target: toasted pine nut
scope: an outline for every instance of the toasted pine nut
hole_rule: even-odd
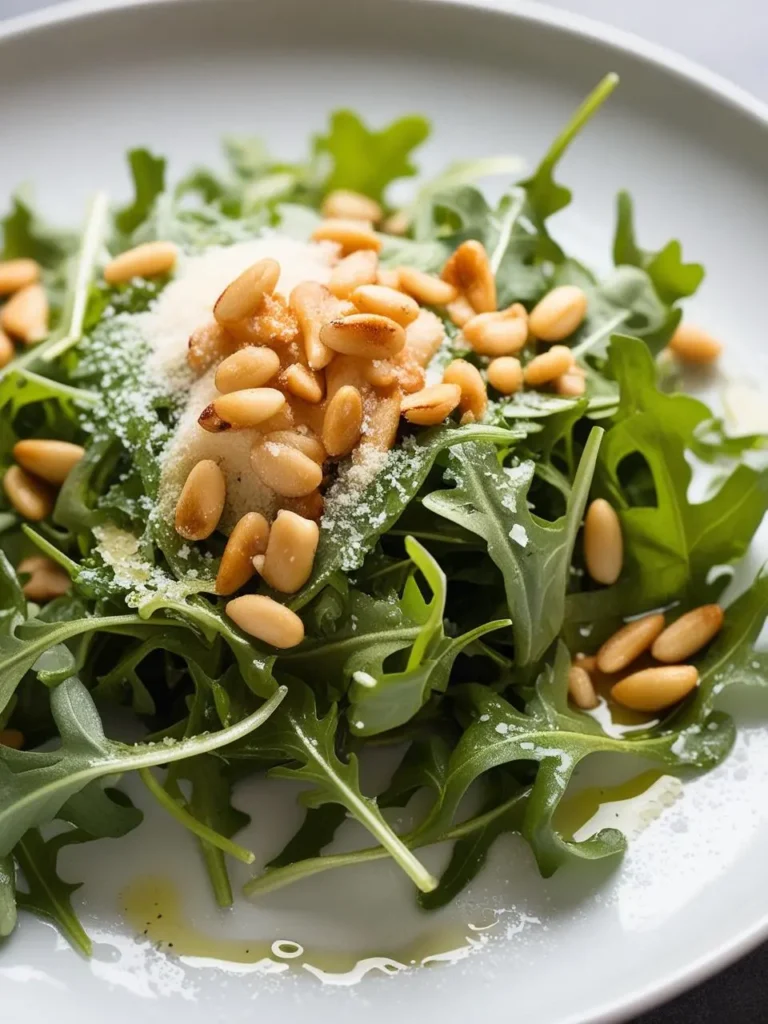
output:
[[[367,359],[376,359],[387,358],[400,352],[405,345],[405,333],[403,327],[388,317],[366,313],[360,313],[332,321],[324,325],[320,331],[320,341],[334,351]]]
[[[283,348],[298,340],[300,332],[296,316],[279,293],[272,294],[265,292],[260,299],[256,312],[246,319],[226,325],[226,329],[236,340],[238,348],[249,345],[264,346],[275,348]]]
[[[351,190],[340,189],[330,192],[324,199],[321,208],[322,215],[326,218],[367,221],[377,223],[383,216],[382,208],[376,201],[361,193]]]
[[[422,309],[416,320],[409,324],[405,331],[405,339],[407,348],[422,367],[426,367],[441,346],[445,338],[445,332],[442,322],[438,316],[431,311]]]
[[[377,272],[376,283],[397,290],[406,290],[401,288],[400,275],[398,268],[384,267],[379,267]]]
[[[232,353],[235,346],[235,341],[218,323],[212,321],[196,329],[190,337],[188,343],[187,362],[192,369],[198,372],[202,372],[218,361],[226,358]]]
[[[310,579],[319,538],[319,529],[316,522],[302,517],[291,511],[281,510],[272,525],[264,560],[258,571],[267,584],[282,593],[292,594],[296,592]]]
[[[295,314],[302,334],[307,362],[311,369],[318,370],[324,368],[332,360],[334,353],[320,341],[320,332],[323,325],[339,315],[339,303],[325,286],[315,282],[307,281],[299,284],[292,290],[289,301],[291,308]]]
[[[369,446],[379,451],[387,451],[391,449],[395,442],[400,420],[400,407],[401,395],[399,389],[395,386],[389,389],[383,394],[378,395],[371,409],[367,408],[363,426],[363,442],[356,451],[355,456]]]
[[[578,665],[572,665],[569,671],[568,680],[568,689],[569,695],[577,707],[586,710],[595,708],[599,702],[589,674],[584,668]]]
[[[215,585],[216,593],[225,596],[232,594],[246,584],[254,574],[253,557],[266,551],[270,525],[262,514],[250,511],[241,517],[231,532],[222,555]]]
[[[3,477],[3,487],[7,498],[16,511],[23,517],[32,521],[39,521],[50,515],[53,510],[55,499],[54,491],[48,484],[16,465],[12,465],[5,473]]]
[[[48,332],[49,308],[45,291],[40,284],[31,284],[14,293],[0,310],[0,327],[10,335],[17,338],[27,344],[34,344],[42,340]]]
[[[13,448],[13,456],[22,468],[49,483],[56,485],[63,484],[71,470],[84,456],[85,450],[82,446],[56,440],[30,439],[17,442]]]
[[[570,349],[561,345],[553,345],[550,350],[533,358],[524,369],[524,377],[525,383],[532,387],[537,387],[549,383],[566,373],[573,364],[574,358]]]
[[[324,394],[323,377],[300,363],[294,363],[283,370],[280,376],[280,381],[287,391],[311,404],[318,404],[322,399]]]
[[[363,417],[363,405],[360,393],[354,386],[343,386],[335,394],[326,408],[322,435],[323,445],[330,456],[338,457],[348,454],[360,440]]]
[[[308,495],[296,498],[286,499],[281,503],[281,508],[294,512],[303,518],[315,521],[319,521],[323,515],[324,507],[324,499],[319,490],[315,490]]]
[[[15,348],[13,342],[4,331],[0,327],[0,370],[11,362],[15,355]]]
[[[23,593],[30,600],[40,603],[51,600],[68,592],[71,585],[70,577],[63,569],[50,559],[44,556],[32,556],[22,560],[17,567],[17,573],[29,574],[29,579],[22,586]]]
[[[485,414],[488,402],[485,384],[479,371],[475,366],[463,359],[456,359],[449,364],[443,375],[443,383],[458,385],[461,391],[459,409],[463,413],[462,422],[479,422]]]
[[[573,372],[573,369],[557,378],[554,382],[555,391],[560,395],[566,397],[581,397],[585,394],[586,388],[586,382],[584,374]]]
[[[326,370],[326,401],[330,402],[341,387],[348,385],[355,387],[361,394],[367,391],[368,377],[368,367],[372,365],[371,361],[348,355],[338,354]]]
[[[321,466],[326,461],[327,453],[322,443],[317,437],[297,431],[285,430],[277,430],[264,434],[264,441],[286,445],[298,450]]]
[[[426,373],[414,352],[407,345],[391,362],[395,376],[395,382],[404,394],[411,394],[422,389],[426,382]],[[388,387],[390,382],[377,383],[374,379],[370,379],[370,383],[377,387]]]
[[[225,327],[247,319],[255,314],[265,294],[272,294],[280,278],[280,264],[270,257],[258,261],[249,267],[227,286],[218,299],[213,309],[215,320]]]
[[[462,328],[477,314],[465,296],[460,294],[453,300],[446,305],[446,310],[452,322],[457,326]]]
[[[527,319],[523,316],[511,315],[505,313],[485,313],[475,316],[463,326],[463,333],[465,338],[476,352],[483,355],[494,357],[513,355],[521,350],[525,346],[528,335]]]
[[[341,248],[342,255],[347,255],[358,250],[366,249],[378,252],[382,246],[382,241],[373,230],[370,222],[352,219],[338,218],[329,218],[320,222],[311,235],[313,241],[329,241],[336,242]]]
[[[401,289],[413,297],[416,301],[425,305],[444,305],[453,301],[457,298],[458,294],[456,287],[436,276],[427,273],[416,268],[403,266],[399,268],[399,284]]]
[[[574,664],[589,673],[594,672],[597,668],[597,662],[594,655],[587,655],[583,653],[577,653],[574,657]]]
[[[9,295],[40,280],[40,265],[33,259],[25,258],[0,261],[0,296]]]
[[[175,519],[175,528],[177,533],[186,539],[194,541],[206,539],[215,531],[222,514],[226,498],[226,483],[224,474],[218,464],[211,460],[201,460],[191,470],[182,489],[176,506]]]
[[[622,627],[601,646],[596,657],[597,666],[600,671],[609,674],[623,670],[641,654],[649,648],[664,628],[664,616],[658,613],[654,613],[635,620]]]
[[[404,327],[416,320],[419,314],[419,307],[415,300],[402,292],[376,284],[358,286],[351,295],[350,299],[361,313],[376,314],[387,317]]]
[[[612,505],[604,499],[598,498],[591,503],[585,517],[583,538],[584,556],[587,572],[594,581],[606,585],[612,585],[619,578],[623,564],[623,539],[620,521],[616,512]]]
[[[693,665],[670,665],[642,670],[626,677],[612,687],[611,692],[613,699],[624,706],[638,711],[651,712],[659,711],[678,703],[696,687],[698,682],[698,671]]]
[[[378,273],[378,257],[375,251],[368,249],[364,249],[352,253],[342,259],[331,272],[328,287],[332,294],[340,299],[348,299],[352,292],[361,285],[372,284],[377,281]]]
[[[420,425],[433,425],[441,422],[458,406],[461,399],[461,390],[457,384],[446,383],[438,385],[427,387],[418,392],[404,397],[401,401],[401,413],[409,422]]]
[[[495,281],[486,250],[481,241],[469,240],[460,244],[445,264],[441,276],[443,280],[455,286],[459,293],[465,296],[475,313],[493,312],[497,309],[497,301]]]
[[[718,359],[722,351],[722,344],[716,339],[702,329],[691,324],[681,323],[675,331],[669,343],[669,348],[682,362],[698,365],[710,365]]]
[[[24,735],[20,730],[11,728],[0,730],[0,745],[15,749],[22,749],[24,742]]]
[[[406,234],[410,227],[410,218],[405,210],[399,210],[390,215],[385,221],[382,227],[383,231],[389,234],[397,236],[402,236]]]
[[[505,395],[509,395],[521,390],[523,383],[523,370],[520,362],[515,356],[502,356],[491,361],[487,370],[488,381],[496,390]]]
[[[177,247],[173,242],[154,241],[139,245],[120,254],[107,263],[104,269],[104,278],[107,283],[113,285],[126,282],[138,277],[147,278],[169,273],[175,266],[178,253]]]
[[[304,639],[304,626],[298,615],[283,605],[266,596],[260,595],[244,595],[228,602],[224,610],[238,627],[248,634],[276,648],[285,649],[298,645]]]
[[[389,360],[375,360],[371,361],[365,361],[363,368],[363,374],[367,383],[374,387],[388,387],[395,383],[397,379],[396,367],[393,361]],[[402,351],[407,353],[407,348]]]
[[[722,627],[724,616],[723,608],[716,604],[710,604],[695,608],[682,616],[664,630],[654,642],[651,651],[653,657],[660,661],[668,663],[679,663],[697,652],[712,640]]]
[[[275,351],[266,347],[249,346],[234,353],[223,360],[217,368],[215,376],[215,386],[220,393],[227,394],[237,391],[262,388],[278,371],[280,366],[280,359]]]
[[[206,429],[211,429],[207,424],[214,416],[222,425],[217,425],[216,430],[235,428],[243,429],[258,426],[276,414],[285,403],[285,396],[276,388],[251,388],[227,393],[215,399],[203,412],[198,422]]]
[[[545,342],[558,342],[570,336],[583,322],[587,308],[587,297],[582,289],[573,285],[562,285],[553,289],[543,297],[530,313],[529,320],[530,329],[535,337]]]
[[[308,494],[318,487],[322,480],[322,469],[314,460],[295,447],[281,443],[259,438],[251,450],[251,464],[258,477],[277,494],[284,497],[300,497]]]

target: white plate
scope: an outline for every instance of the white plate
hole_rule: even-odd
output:
[[[98,3],[68,5],[0,28],[3,158],[0,162],[0,195],[6,196],[19,180],[34,181],[45,209],[74,222],[95,187],[127,192],[123,152],[140,143],[170,156],[172,174],[216,157],[218,136],[227,131],[261,133],[278,153],[297,156],[334,106],[356,106],[375,124],[407,110],[425,111],[437,129],[419,161],[431,173],[454,158],[514,151],[534,161],[587,90],[608,70],[620,71],[624,84],[565,160],[561,177],[574,189],[577,205],[558,220],[559,233],[579,237],[579,253],[606,263],[616,190],[626,186],[635,196],[643,242],[652,245],[678,235],[709,272],[694,314],[733,346],[732,371],[752,378],[765,351],[764,242],[768,211],[768,118],[759,103],[677,57],[580,20],[519,3],[509,13],[490,3],[386,2],[379,0],[202,0],[196,3],[135,3],[100,12]],[[0,954],[4,1020],[55,1018],[61,1024],[158,1022],[183,1016],[189,1022],[301,1021],[420,1020],[457,1024],[483,1016],[540,1024],[616,1020],[641,1011],[722,966],[768,934],[764,855],[768,839],[768,736],[750,716],[735,753],[719,770],[687,786],[683,797],[637,838],[622,866],[572,865],[546,884],[539,878],[522,843],[509,837],[497,845],[487,874],[454,907],[433,918],[415,913],[409,888],[387,865],[329,876],[222,915],[211,906],[195,850],[189,839],[150,810],[147,823],[126,839],[82,848],[65,863],[73,878],[89,880],[74,900],[97,945],[93,962],[81,961],[46,925],[28,918]],[[125,883],[158,870],[174,877],[190,895],[184,911],[205,934],[299,940],[308,950],[279,975],[178,960],[136,940],[116,894]],[[323,985],[302,964],[322,961],[324,951],[396,953],[418,938],[427,951],[463,943],[466,934],[479,946],[460,964],[385,975],[377,969],[358,986]],[[298,819],[290,791],[270,785],[260,798],[254,824],[243,840],[266,858]],[[486,943],[468,926],[487,923],[487,907],[501,911]]]

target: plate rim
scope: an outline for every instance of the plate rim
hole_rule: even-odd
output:
[[[589,17],[533,0],[378,0],[402,6],[430,4],[438,8],[455,8],[493,13],[596,43],[642,61],[657,71],[678,78],[695,86],[710,98],[743,115],[768,139],[768,104],[724,76],[666,46],[647,40],[636,34]],[[758,920],[686,965],[617,999],[596,1005],[587,1017],[570,1015],[552,1024],[616,1024],[661,1005],[702,983],[748,954],[768,938],[768,912],[767,908]],[[66,0],[36,11],[0,20],[0,48],[17,39],[68,24],[142,8],[150,9],[186,3],[212,4],[216,0]]]

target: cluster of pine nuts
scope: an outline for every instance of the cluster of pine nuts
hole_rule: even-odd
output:
[[[6,299],[0,310],[0,369],[9,364],[15,355],[14,340],[30,346],[39,342],[48,334],[49,308],[45,291],[41,283],[41,267],[35,260],[27,258],[0,261],[0,298]]]
[[[69,473],[85,454],[84,448],[78,445],[53,439],[29,439],[17,442],[12,449],[14,463],[3,475],[3,489],[8,500],[15,510],[24,518],[31,521],[39,521],[48,517],[53,510],[57,490],[65,481]]]
[[[611,697],[618,703],[633,710],[649,713],[659,712],[679,702],[697,686],[699,676],[696,666],[684,663],[709,643],[721,629],[724,617],[723,609],[717,603],[698,607],[684,614],[667,627],[663,613],[655,613],[633,620],[621,628],[603,644],[595,656],[579,656],[571,667],[568,681],[570,697],[579,708],[590,709],[597,706],[598,698],[592,678],[594,674],[613,677],[631,667],[641,655],[649,654],[659,664],[633,671],[611,685]]]

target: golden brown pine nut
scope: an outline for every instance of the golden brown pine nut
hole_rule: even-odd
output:
[[[441,276],[443,280],[456,287],[457,291],[466,298],[475,313],[493,312],[497,309],[497,301],[495,281],[486,250],[481,242],[474,240],[469,240],[460,244],[445,264]]]
[[[431,311],[422,309],[415,321],[406,328],[405,333],[406,346],[408,350],[422,367],[426,367],[441,346],[445,337],[444,327],[439,317]]]
[[[377,272],[376,283],[386,287],[392,288],[396,290],[401,290],[400,275],[398,268],[388,268],[379,267]]]
[[[404,394],[411,394],[424,388],[426,381],[426,372],[412,350],[407,346],[391,361],[395,374],[395,382]],[[377,384],[374,379],[369,382],[378,387],[388,387],[391,382],[382,382]]]
[[[317,489],[308,495],[301,497],[290,499],[285,499],[282,504],[281,508],[294,512],[303,518],[315,521],[319,521],[323,515],[324,507],[324,501],[323,497]]]
[[[650,668],[629,675],[612,687],[611,692],[613,699],[624,706],[638,711],[649,712],[660,711],[679,702],[695,688],[698,682],[698,671],[694,666],[684,665],[675,665]]]
[[[283,370],[280,376],[280,381],[287,391],[311,404],[316,404],[322,401],[324,393],[323,378],[318,374],[300,363],[294,363]]]
[[[645,651],[649,649],[664,628],[664,616],[658,613],[654,613],[635,620],[622,627],[601,646],[596,657],[598,669],[607,674],[615,673],[624,669]]]
[[[513,316],[502,313],[488,313],[475,316],[463,326],[463,333],[465,338],[476,352],[483,355],[494,357],[513,355],[521,350],[525,346],[528,335],[527,320],[521,316]]]
[[[694,609],[683,615],[664,630],[654,642],[651,651],[654,658],[665,663],[677,663],[685,660],[709,643],[722,627],[724,616],[723,608],[716,604],[708,604]]]
[[[402,236],[406,234],[410,227],[410,218],[405,210],[399,210],[390,215],[385,221],[382,227],[383,231],[389,234],[397,236]]]
[[[343,386],[335,394],[326,407],[322,436],[323,444],[329,455],[338,457],[348,454],[360,440],[363,417],[363,402],[359,391],[353,386]]]
[[[556,393],[564,397],[573,397],[578,398],[584,396],[586,389],[586,382],[584,374],[573,372],[573,369],[554,380],[554,386]]]
[[[619,578],[623,564],[623,540],[621,526],[618,516],[613,506],[604,499],[599,498],[594,500],[589,507],[585,518],[583,541],[585,565],[590,577],[596,582],[611,586]]]
[[[63,569],[50,559],[44,556],[32,556],[22,560],[17,567],[18,574],[29,574],[29,579],[22,586],[23,593],[30,600],[40,603],[51,600],[68,592],[71,585],[70,577]]]
[[[381,207],[376,201],[361,193],[351,190],[339,189],[331,192],[324,199],[321,208],[322,215],[326,218],[367,221],[376,223],[382,218],[383,214]]]
[[[17,442],[13,448],[13,456],[22,468],[49,483],[60,486],[66,479],[73,467],[81,460],[86,450],[81,446],[57,440],[30,439]]]
[[[564,285],[555,288],[545,295],[530,313],[529,320],[530,329],[535,337],[545,342],[558,342],[570,336],[583,322],[587,309],[587,297],[582,289],[573,285]]]
[[[207,369],[219,360],[223,360],[231,354],[235,347],[235,341],[218,323],[212,321],[196,329],[190,337],[188,343],[187,362],[192,369],[200,373]]]
[[[28,473],[19,466],[13,465],[5,473],[3,479],[3,487],[7,498],[16,511],[23,517],[32,521],[40,521],[52,513],[54,505],[54,491],[47,483]]]
[[[0,730],[0,745],[15,749],[21,749],[24,744],[24,735],[20,730],[11,728]]]
[[[520,362],[515,356],[504,356],[492,360],[487,369],[488,382],[503,395],[509,395],[521,390],[523,383],[523,370]]]
[[[0,327],[10,335],[28,344],[34,344],[42,340],[48,332],[49,307],[45,292],[41,284],[31,284],[14,293],[0,310]]]
[[[236,341],[238,348],[249,345],[283,348],[298,340],[300,334],[298,322],[294,312],[290,309],[281,295],[264,293],[261,298],[256,312],[251,316],[243,320],[228,324],[226,328]]]
[[[412,267],[399,267],[399,284],[401,289],[414,298],[417,302],[427,305],[444,305],[453,301],[458,297],[457,287],[438,277]]]
[[[352,253],[340,260],[336,267],[332,270],[328,285],[330,292],[339,299],[347,299],[356,288],[362,285],[376,283],[378,275],[378,257],[375,251],[368,249],[364,249]]]
[[[584,669],[586,672],[591,673],[597,670],[597,662],[594,655],[587,655],[583,653],[577,653],[574,657],[574,664],[579,667]]]
[[[13,342],[4,331],[0,328],[0,370],[11,362],[15,355],[15,348]]]
[[[302,621],[294,612],[270,598],[262,595],[244,595],[228,602],[225,609],[227,614],[242,631],[274,647],[284,649],[298,645],[304,639],[304,627]]]
[[[599,702],[589,674],[582,666],[572,665],[569,671],[568,680],[568,689],[569,695],[576,706],[584,710],[595,708]]]
[[[388,387],[395,383],[397,379],[397,369],[393,361],[389,360],[375,360],[373,361],[365,361],[363,368],[363,374],[366,381],[373,387],[382,388]],[[407,353],[407,348],[402,351]]]
[[[290,306],[295,314],[303,337],[304,347],[308,365],[315,370],[323,369],[333,359],[334,353],[320,341],[320,331],[324,324],[340,315],[339,303],[326,287],[318,283],[307,281],[296,286],[290,294]]]
[[[371,408],[366,408],[363,430],[363,443],[356,451],[355,456],[365,447],[370,446],[379,451],[387,451],[391,449],[395,442],[400,420],[400,409],[401,395],[398,387],[394,386],[378,394]]]
[[[570,349],[561,345],[553,345],[549,351],[535,357],[526,366],[524,372],[525,383],[532,387],[537,387],[549,383],[568,372],[574,361],[573,355]]]
[[[362,394],[368,390],[368,368],[373,362],[353,356],[340,354],[336,356],[326,371],[326,401],[330,402],[341,387],[348,385],[355,387]]]
[[[346,255],[359,250],[366,249],[378,252],[382,246],[382,241],[374,231],[370,223],[359,220],[339,218],[329,218],[320,222],[311,235],[313,241],[331,241],[336,243],[340,246],[342,255]]]
[[[38,282],[40,278],[40,266],[35,260],[27,258],[18,258],[0,262],[0,296],[11,294],[25,287]]]
[[[104,278],[107,283],[113,285],[130,281],[134,278],[147,278],[170,273],[176,263],[178,252],[176,245],[170,242],[154,241],[139,245],[120,254],[107,263],[104,269]]]
[[[400,352],[405,345],[405,333],[402,326],[389,318],[373,314],[362,313],[331,321],[320,329],[320,341],[333,351],[366,359],[377,359],[388,358]]]
[[[215,376],[215,386],[220,393],[227,394],[241,390],[262,388],[278,371],[280,366],[280,359],[275,351],[266,347],[249,346],[234,353],[223,360],[217,368]]]
[[[229,428],[242,429],[258,426],[278,413],[285,403],[285,396],[276,388],[252,388],[227,393],[215,399],[203,412],[198,421],[203,428],[216,432]]]
[[[322,466],[327,457],[327,453],[322,443],[317,437],[297,431],[283,430],[277,430],[264,434],[264,440],[286,445],[297,449],[318,464]]]
[[[352,292],[350,299],[361,313],[375,314],[387,317],[404,327],[416,320],[419,314],[419,307],[415,300],[402,292],[376,284],[359,286]]]
[[[253,558],[266,551],[270,525],[261,513],[251,512],[242,516],[232,530],[221,558],[220,565],[215,584],[216,593],[225,596],[232,594],[246,584],[254,574]]]
[[[463,413],[462,422],[479,422],[485,414],[488,402],[485,384],[479,371],[475,366],[463,359],[456,359],[449,364],[443,375],[443,383],[458,385],[461,391],[459,409]]]
[[[669,343],[669,349],[683,362],[696,365],[709,365],[718,359],[722,351],[722,344],[716,339],[702,329],[691,324],[682,323],[676,329]]]
[[[218,298],[213,310],[215,319],[223,326],[233,325],[247,319],[256,313],[265,294],[272,294],[280,278],[280,264],[270,257],[258,261],[241,273],[235,280],[231,282]]]
[[[299,497],[307,495],[319,487],[322,480],[322,469],[315,461],[295,447],[264,439],[258,439],[251,451],[251,464],[258,477],[277,494],[284,497]]]
[[[271,528],[264,560],[258,570],[265,582],[279,592],[290,594],[295,593],[310,579],[319,538],[319,530],[316,522],[302,517],[291,511],[282,510],[278,514]]]
[[[475,311],[465,296],[459,295],[453,300],[446,305],[446,310],[452,322],[457,326],[462,328],[477,315]]]
[[[226,483],[224,475],[217,463],[211,460],[201,460],[191,470],[182,489],[176,506],[175,521],[176,532],[185,539],[195,541],[205,539],[211,535],[217,527],[223,511],[226,498]]]
[[[416,393],[403,397],[401,404],[401,413],[409,422],[420,425],[433,425],[441,422],[458,406],[461,399],[461,391],[457,384],[443,384],[427,387]]]

